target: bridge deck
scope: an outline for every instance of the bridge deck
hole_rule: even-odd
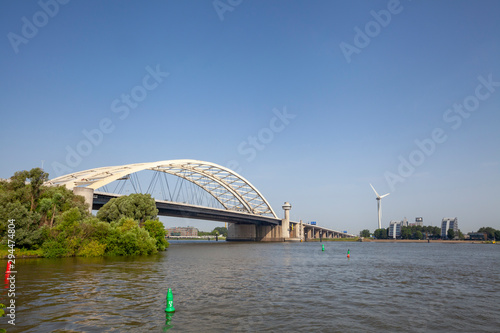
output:
[[[156,205],[158,209],[158,215],[176,217],[198,219],[232,223],[245,224],[272,225],[279,225],[282,220],[271,217],[258,215],[254,215],[243,212],[220,209],[173,202],[156,200]],[[103,205],[113,198],[119,197],[121,195],[99,192],[95,192],[92,210],[99,210]]]

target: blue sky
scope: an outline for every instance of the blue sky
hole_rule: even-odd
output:
[[[323,226],[356,233],[365,228],[373,231],[377,225],[376,199],[368,183],[372,183],[380,194],[391,193],[383,202],[383,227],[391,221],[422,216],[426,225],[439,225],[442,217],[458,217],[460,229],[465,233],[486,225],[499,229],[500,145],[500,26],[498,1],[246,1],[69,1],[43,0],[39,1],[2,1],[0,5],[0,45],[1,178],[8,178],[16,171],[41,166],[53,176],[66,170],[78,171],[96,167],[183,158],[204,160],[224,165],[236,162],[240,173],[254,184],[278,212],[284,201],[292,203],[292,220],[316,221]],[[207,231],[219,223],[167,219],[167,225],[193,225]],[[89,147],[81,143],[95,130],[107,131]],[[67,162],[68,148],[87,155]],[[252,148],[250,138],[260,136],[259,149]],[[274,119],[277,113],[288,115],[284,123]]]

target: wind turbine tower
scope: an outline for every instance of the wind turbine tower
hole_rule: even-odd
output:
[[[378,208],[378,229],[381,229],[381,199],[389,195],[390,193],[385,194],[381,196],[377,193],[373,186],[370,183],[371,188],[372,188],[376,195],[377,204]]]

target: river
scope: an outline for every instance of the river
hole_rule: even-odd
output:
[[[29,259],[16,260],[16,326],[7,323],[8,317],[0,318],[0,327],[10,332],[284,332],[497,332],[500,328],[500,246],[481,244],[324,242],[325,252],[317,242],[297,243],[240,243],[234,242],[172,241],[168,251],[148,257]],[[164,312],[168,287],[173,289],[175,313],[167,318]],[[8,304],[9,300],[5,289],[1,303]]]

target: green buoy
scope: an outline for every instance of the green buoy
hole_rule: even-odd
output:
[[[322,251],[325,251],[325,247],[323,243],[322,246]]]
[[[165,310],[168,313],[175,312],[175,308],[173,306],[173,294],[171,288],[169,288],[167,294],[166,301],[167,299],[167,306]]]

